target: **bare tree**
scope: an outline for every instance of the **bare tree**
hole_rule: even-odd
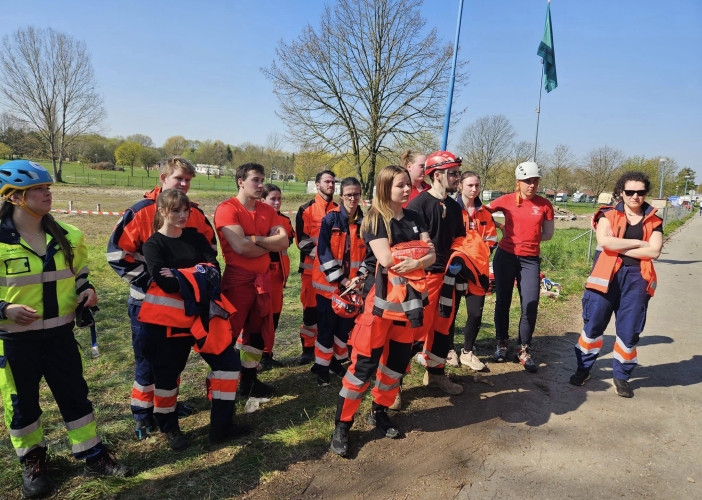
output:
[[[276,59],[269,68],[262,68],[263,73],[271,80],[280,103],[279,116],[287,126],[290,138],[301,147],[337,156],[346,155],[352,164],[366,196],[372,194],[376,173],[376,163],[379,157],[393,155],[392,144],[423,130],[436,130],[441,126],[448,88],[452,47],[439,41],[437,29],[432,29],[424,38],[420,37],[426,22],[418,12],[423,0],[339,0],[333,8],[326,6],[318,31],[308,25],[297,39],[289,44],[280,42],[276,51]],[[457,77],[459,89],[465,78],[461,63]]]
[[[529,161],[534,161],[534,144],[528,141],[521,141],[513,144],[512,150],[513,152],[513,165],[515,169],[521,163]],[[537,157],[541,158],[542,155],[538,153],[538,145],[537,147]]]
[[[510,156],[512,152],[512,142],[515,136],[514,131],[509,121],[505,116],[501,115],[490,115],[480,118],[464,129],[460,137],[459,150],[464,157],[463,164],[465,168],[475,171],[481,176],[483,187],[487,187],[490,183],[495,181],[498,169],[504,164],[510,162]]]
[[[188,146],[189,142],[182,136],[174,136],[167,138],[162,147],[166,156],[182,155]]]
[[[153,140],[149,136],[142,134],[133,134],[126,137],[126,141],[130,141],[138,143],[145,148],[153,148],[154,146]]]
[[[38,29],[30,26],[4,38],[0,58],[0,96],[10,112],[25,118],[36,130],[49,149],[56,181],[61,182],[62,164],[65,150],[75,138],[97,127],[106,118],[103,100],[97,89],[90,57],[85,43],[52,29]]]
[[[582,179],[584,184],[592,190],[594,194],[594,203],[598,199],[599,195],[606,191],[612,190],[617,177],[620,171],[624,161],[624,155],[621,151],[607,146],[605,146],[591,151],[586,155],[578,172]]]
[[[568,146],[563,144],[559,144],[554,147],[553,153],[545,157],[545,172],[546,182],[543,187],[549,186],[556,190],[566,188],[571,179],[575,162],[575,157]]]

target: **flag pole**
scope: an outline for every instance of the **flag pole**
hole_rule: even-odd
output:
[[[542,70],[539,88],[540,89],[539,94],[539,98],[538,105],[536,109],[537,116],[536,131],[533,162],[536,162],[537,151],[538,141],[539,125],[540,115],[540,109],[542,93],[544,72],[544,61],[542,57]]]
[[[446,151],[450,122],[450,118],[452,105],[452,101],[454,89],[456,67],[457,61],[457,56],[459,43],[463,4],[463,0],[459,0],[458,16],[456,34],[454,46],[454,50],[453,59],[447,105],[443,130],[442,144],[441,149]]]

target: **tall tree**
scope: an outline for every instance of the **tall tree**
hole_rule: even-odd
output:
[[[436,27],[422,37],[426,22],[418,12],[423,0],[339,0],[334,7],[326,6],[318,30],[308,25],[296,40],[288,44],[281,41],[276,50],[276,59],[269,68],[262,68],[263,73],[272,81],[280,104],[279,116],[287,126],[290,138],[301,147],[337,156],[348,155],[366,196],[372,194],[379,157],[393,155],[392,145],[423,130],[437,130],[441,127],[450,74],[450,63],[453,50],[450,44],[441,44]],[[457,77],[459,84],[466,78],[460,64]]]
[[[13,150],[7,144],[0,142],[0,156],[4,159],[9,159],[12,154]]]
[[[571,178],[576,159],[574,155],[570,150],[569,146],[562,144],[557,144],[552,153],[545,157],[544,161],[545,167],[545,182],[543,187],[550,187],[556,190],[567,188]]]
[[[148,136],[143,134],[133,134],[126,137],[127,142],[128,141],[136,142],[145,148],[153,148],[154,144],[152,139]]]
[[[503,164],[511,163],[510,158],[512,151],[512,142],[515,136],[514,130],[506,116],[501,115],[490,115],[480,118],[463,130],[459,143],[459,150],[464,157],[463,166],[478,173],[481,177],[484,188],[496,180],[498,170]]]
[[[39,29],[30,27],[16,31],[13,35],[4,37],[2,50],[0,50],[0,96],[10,112],[23,117],[34,127],[50,152],[55,180],[62,183],[62,165],[66,148],[75,138],[100,125],[105,117],[102,96],[98,93],[90,57],[85,43],[52,29]]]
[[[150,147],[143,147],[143,148],[139,156],[139,161],[142,167],[146,172],[149,178],[149,173],[159,161],[162,155],[160,153],[157,149]]]
[[[144,149],[139,143],[131,141],[126,141],[116,148],[115,153],[115,157],[118,164],[130,166],[130,172],[133,177],[134,173],[134,165],[140,158]]]
[[[182,155],[187,148],[190,143],[182,136],[174,136],[167,138],[162,147],[162,148],[167,156]]]
[[[606,191],[611,191],[622,168],[624,161],[624,156],[622,152],[609,146],[604,146],[590,151],[586,155],[578,172],[582,179],[584,184],[594,192],[594,199],[593,204],[597,202],[599,195]]]

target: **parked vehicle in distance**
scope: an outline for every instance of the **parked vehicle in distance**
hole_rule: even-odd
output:
[[[564,203],[567,202],[568,198],[568,195],[565,193],[558,193],[555,198],[555,202],[559,203],[560,202]]]

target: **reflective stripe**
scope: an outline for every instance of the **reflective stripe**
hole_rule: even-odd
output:
[[[334,336],[334,342],[336,345],[337,346],[343,349],[345,349],[347,348],[347,344],[338,338],[339,337]]]
[[[283,256],[287,256],[288,255],[287,248],[283,250],[279,253]]]
[[[298,248],[301,248],[308,245],[313,244],[316,242],[309,238],[308,238],[306,239],[299,240],[298,244]]]
[[[348,382],[361,390],[365,384],[348,370],[347,371],[344,377]]]
[[[240,351],[251,354],[258,355],[260,355],[259,356],[263,354],[263,350],[255,348],[249,345],[242,344],[240,348]]]
[[[170,297],[151,295],[153,294],[146,294],[143,300],[144,302],[152,304],[170,307],[185,311],[184,301],[179,299],[175,299]]]
[[[37,330],[42,330],[59,327],[68,324],[74,320],[75,316],[75,312],[60,317],[43,320],[41,319],[34,322],[29,325],[23,326],[13,323],[3,324],[2,329],[7,332],[12,333]]]
[[[331,282],[343,277],[343,269],[339,269],[327,275],[327,280]]]
[[[439,300],[439,304],[447,306],[452,306],[453,304],[453,300],[442,296]]]
[[[388,385],[383,383],[378,379],[376,379],[375,388],[382,391],[388,391],[400,386],[400,382],[398,381],[392,384]]]
[[[317,335],[317,333],[302,327],[300,329],[300,334],[309,337],[315,338]]]
[[[121,260],[130,255],[132,255],[128,252],[124,251],[115,251],[113,252],[107,252],[106,254],[106,258],[108,262],[117,262]]]
[[[602,247],[599,245],[597,245],[595,250],[598,251],[602,251],[604,250],[603,247]]]
[[[41,273],[21,276],[4,277],[0,277],[0,286],[9,287],[18,287],[50,282],[54,282],[63,279],[71,278],[77,275],[69,269],[65,269],[58,271],[49,271]]]
[[[145,393],[149,393],[154,392],[155,386],[154,384],[151,384],[144,386],[135,381],[133,383],[133,389],[135,389],[141,392]]]
[[[176,404],[172,406],[168,407],[161,407],[157,406],[153,408],[153,413],[159,413],[163,414],[170,413],[174,412],[176,408]]]
[[[454,286],[455,284],[455,277],[450,277],[447,275],[445,275],[444,278],[443,283],[447,285]]]
[[[332,354],[333,352],[333,347],[327,348],[323,346],[317,341],[315,343],[315,348],[326,354]]]
[[[353,268],[359,268],[361,265],[363,261],[351,261],[350,266]]]
[[[18,438],[23,437],[37,430],[41,427],[41,419],[38,420],[31,424],[21,429],[9,429],[9,433],[11,437],[15,437]]]
[[[211,393],[212,399],[226,400],[233,401],[236,399],[236,392],[232,392],[218,391],[213,390]]]
[[[425,357],[425,361],[428,362],[426,366],[431,367],[436,367],[445,364],[445,359],[439,357],[423,349],[422,353]]]
[[[85,285],[89,282],[88,281],[87,278],[78,278],[80,279],[76,279],[76,289],[80,289]]]
[[[484,237],[484,241],[492,241],[497,242],[497,237],[495,236],[489,236],[485,238]]]
[[[365,391],[359,392],[353,391],[345,387],[342,387],[339,394],[342,397],[348,399],[360,399],[362,398]]]
[[[143,408],[150,408],[154,406],[153,402],[151,401],[148,402],[140,400],[136,398],[131,398],[130,406],[135,406]]]
[[[382,364],[379,364],[378,369],[380,372],[393,378],[394,379],[400,379],[404,377],[404,373],[401,374],[390,369],[386,366]]]
[[[327,262],[318,266],[320,271],[325,271],[337,266],[341,266],[344,264],[340,261],[335,259],[332,259]]]
[[[608,287],[610,281],[602,278],[598,278],[593,276],[589,276],[587,280],[587,283],[591,283],[597,285]]]
[[[326,285],[320,284],[316,282],[313,282],[313,288],[323,291],[330,292],[332,293],[338,289],[338,286]]]
[[[70,431],[76,430],[83,427],[87,425],[95,420],[93,412],[92,413],[73,421],[65,423],[66,429]]]
[[[178,388],[171,390],[155,389],[154,392],[155,396],[163,398],[171,397],[179,395],[178,394]]]
[[[657,286],[657,282],[656,281],[652,281],[649,286],[653,290],[655,290]]]
[[[467,284],[465,283],[457,283],[455,287],[456,290],[461,291],[465,291],[467,288]]]
[[[40,447],[46,447],[46,443],[44,439],[42,439],[39,443],[28,447],[19,448],[15,448],[16,453],[19,458],[22,458],[33,450]]]
[[[408,282],[407,278],[400,276],[396,276],[398,277],[394,277],[390,278],[391,285],[392,284],[396,286],[401,285],[406,285]]]
[[[100,444],[101,440],[99,437],[95,436],[86,441],[80,443],[74,444],[71,447],[74,454],[80,453],[88,450]]]
[[[316,356],[315,357],[315,363],[321,366],[329,366],[331,361],[329,358],[329,360]]]
[[[138,277],[140,275],[144,272],[144,265],[139,265],[134,269],[123,276],[124,279],[127,279],[127,277],[134,278]]]
[[[300,263],[299,267],[306,270],[313,270],[313,265],[311,264],[304,263]]]
[[[140,291],[130,287],[130,297],[131,297],[142,302],[146,295],[146,294]]]
[[[386,301],[375,295],[374,302],[374,306],[381,308],[381,309],[393,312],[405,312],[417,309],[423,308],[422,300],[418,299],[414,299],[409,301],[402,302],[401,304]]]
[[[240,372],[236,371],[230,372],[232,371],[212,371],[208,374],[207,378],[211,379],[228,380],[238,380],[240,377]]]
[[[601,335],[595,338],[591,338],[587,337],[587,336],[584,330],[583,330],[579,339],[579,342],[581,339],[584,343],[589,344],[593,344],[597,343],[602,342],[603,336],[604,335]]]

